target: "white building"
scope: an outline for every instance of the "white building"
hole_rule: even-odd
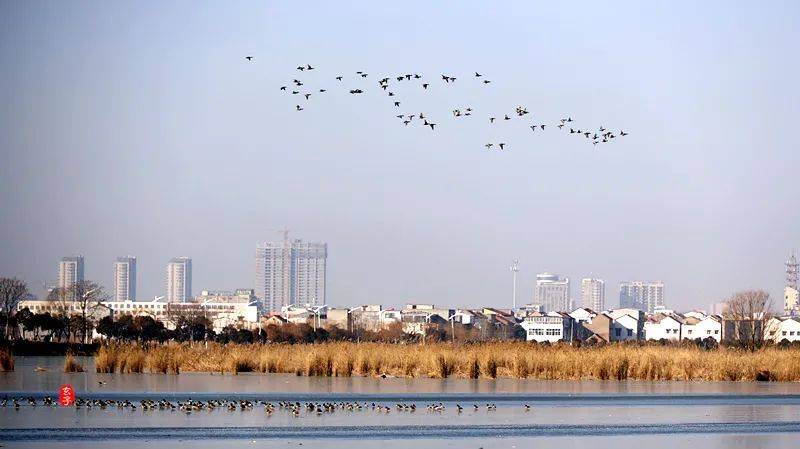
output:
[[[570,282],[568,278],[561,278],[556,274],[547,273],[537,274],[535,302],[540,305],[547,312],[555,311],[556,312],[571,310],[570,287]]]
[[[185,256],[171,259],[167,266],[167,294],[166,296],[167,302],[188,302],[192,297],[192,263],[191,258]]]
[[[605,311],[605,285],[603,279],[587,278],[583,278],[581,281],[581,288],[582,306],[594,310]]]
[[[611,333],[610,337],[611,341],[621,341],[638,340],[642,339],[644,320],[644,313],[637,309],[625,308],[605,312],[612,320]]]
[[[287,305],[301,305],[318,306],[326,304],[327,243],[302,242],[300,239],[289,242],[288,237],[282,242],[265,242],[257,245],[255,258],[256,272],[255,289],[256,295],[266,310],[274,312]]]
[[[620,294],[619,296],[620,308],[631,308],[641,310],[650,313],[655,313],[657,309],[661,309],[665,307],[664,296],[664,283],[660,281],[656,282],[627,281],[620,283]]]
[[[534,313],[526,316],[520,325],[525,330],[527,341],[547,342],[554,343],[560,341],[572,341],[573,337],[573,320],[571,316],[565,313],[553,312],[549,312],[545,314]]]
[[[75,284],[84,281],[84,259],[82,255],[65,257],[60,260],[59,267],[59,274],[58,287],[64,290],[67,290]]]
[[[595,317],[599,314],[595,310],[585,307],[574,309],[569,315],[578,323],[591,323],[594,317]]]
[[[682,339],[694,340],[698,338],[702,340],[711,337],[719,342],[722,338],[722,318],[716,315],[704,315],[700,312],[695,311],[684,314],[685,318],[682,328]]]
[[[657,313],[647,319],[644,325],[644,338],[647,340],[663,340],[680,341],[681,337],[681,330],[684,319],[678,315],[673,313]]]
[[[794,316],[800,315],[800,292],[795,288],[786,285],[784,292],[784,311],[787,315]]]
[[[136,258],[132,256],[118,257],[114,263],[114,285],[113,300],[119,302],[136,299]]]
[[[777,317],[769,320],[767,324],[767,330],[766,337],[778,344],[784,340],[790,342],[800,341],[800,318],[796,317]]]

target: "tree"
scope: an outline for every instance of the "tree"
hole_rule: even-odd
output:
[[[763,344],[767,327],[766,325],[772,316],[772,303],[768,293],[763,290],[748,290],[736,293],[726,301],[724,317],[728,322],[725,327],[732,336],[732,340],[741,346],[752,351],[758,348]]]
[[[29,296],[27,286],[22,280],[15,278],[5,278],[0,278],[0,308],[6,319],[5,322],[3,335],[6,340],[9,336],[9,327],[8,325],[12,315],[15,313],[19,303]]]
[[[88,333],[92,325],[92,314],[102,307],[102,303],[108,299],[108,295],[104,291],[103,287],[96,283],[91,281],[79,281],[68,287],[66,296],[71,300],[74,310],[78,312],[81,318],[82,328],[80,329],[81,333],[81,342],[86,344]]]

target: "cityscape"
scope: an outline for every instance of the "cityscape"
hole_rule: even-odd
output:
[[[535,291],[524,304],[517,305],[517,279],[521,264],[516,259],[510,266],[513,288],[510,304],[488,304],[476,309],[438,306],[432,303],[407,303],[403,307],[379,304],[328,304],[326,293],[328,247],[325,242],[308,242],[290,238],[287,230],[282,241],[257,243],[254,258],[255,271],[254,288],[238,288],[232,291],[205,289],[193,295],[192,278],[192,258],[185,256],[171,258],[166,265],[166,293],[149,300],[137,298],[137,257],[122,256],[113,261],[114,285],[108,296],[97,300],[91,314],[150,316],[174,328],[178,314],[199,311],[211,320],[215,332],[220,333],[231,327],[253,329],[268,324],[309,324],[322,328],[336,327],[351,332],[358,329],[377,331],[401,322],[404,333],[426,335],[433,330],[447,331],[447,323],[486,329],[492,326],[491,337],[514,337],[516,325],[522,328],[527,340],[543,342],[573,341],[680,340],[710,337],[719,342],[733,331],[726,330],[727,302],[711,303],[709,308],[681,311],[671,310],[665,300],[665,283],[660,281],[624,281],[619,284],[618,307],[606,303],[605,280],[597,278],[581,278],[578,299],[573,298],[570,278],[547,272],[537,274]],[[57,298],[77,303],[74,286],[86,282],[84,256],[64,256],[59,262],[57,283],[44,299],[31,298],[19,302],[17,310],[27,309],[35,313],[56,312],[65,307]],[[775,341],[800,341],[800,302],[798,298],[798,260],[793,252],[785,262],[786,282],[781,310],[771,318],[769,335]],[[70,311],[80,308],[66,306]]]
[[[800,439],[800,152],[795,134],[800,108],[800,1],[636,0],[397,2],[116,0],[34,1],[0,0],[0,442],[1,449],[127,449],[152,446],[180,449],[570,449],[576,447],[634,449],[795,449]]]

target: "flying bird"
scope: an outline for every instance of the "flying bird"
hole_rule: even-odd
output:
[[[307,101],[311,95],[310,93],[308,93],[304,94],[304,95]]]
[[[253,56],[246,56],[245,59],[249,60],[247,61],[251,61],[253,60]]]
[[[309,64],[307,64],[306,69],[309,70],[313,70],[314,68]]]
[[[504,150],[504,146],[507,144],[503,143],[499,143],[498,145],[502,151],[503,148]]]
[[[394,102],[394,104],[397,108],[398,107],[400,106],[400,102],[396,102],[398,101]]]
[[[338,76],[337,75],[336,80],[341,81],[342,81],[343,76],[342,78],[342,76]]]
[[[305,67],[303,66],[299,66],[298,65],[297,70],[302,71],[306,70],[305,69]]]
[[[281,85],[280,90],[285,91],[286,91],[287,87],[286,86],[282,86]]]
[[[427,83],[423,83],[422,86],[425,89],[427,89],[429,84]]]
[[[296,110],[298,111],[302,111],[303,109],[303,108],[299,106],[301,105],[296,105]]]
[[[434,130],[434,126],[437,124],[433,123],[428,123],[428,127],[429,125],[433,131]]]
[[[475,72],[475,77],[481,77],[482,75],[477,72]]]

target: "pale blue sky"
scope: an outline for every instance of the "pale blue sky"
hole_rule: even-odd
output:
[[[535,273],[550,270],[572,278],[594,275],[606,279],[608,304],[616,305],[619,280],[664,280],[668,307],[704,307],[741,288],[766,288],[780,301],[786,252],[800,244],[800,161],[798,139],[800,8],[796,2],[373,2],[5,2],[0,3],[0,205],[0,274],[21,276],[32,284],[55,279],[60,256],[84,253],[88,277],[111,287],[113,258],[127,253],[138,257],[138,290],[142,299],[164,293],[166,261],[176,255],[194,258],[194,290],[253,287],[255,242],[279,238],[275,231],[288,225],[295,237],[329,242],[329,302],[336,304],[428,302],[444,305],[509,305],[511,259],[521,259],[520,302],[530,301]],[[552,123],[565,114],[587,124],[630,130],[631,135],[597,151],[583,141],[554,132],[534,136],[523,122],[490,128],[481,120],[455,121],[447,111],[471,104],[481,117],[526,105],[536,120]],[[395,108],[374,89],[375,75],[416,72],[435,79],[443,72],[460,78],[454,89],[411,92],[399,100],[436,117],[437,131],[398,125]],[[313,98],[301,114],[292,110],[298,101],[277,90],[297,75],[296,66],[307,62],[318,68],[302,79],[331,90],[325,98]],[[333,75],[370,72],[369,92],[358,99],[336,89]],[[508,141],[509,151],[487,153],[484,142]],[[470,82],[474,70],[494,81],[489,87]]]

